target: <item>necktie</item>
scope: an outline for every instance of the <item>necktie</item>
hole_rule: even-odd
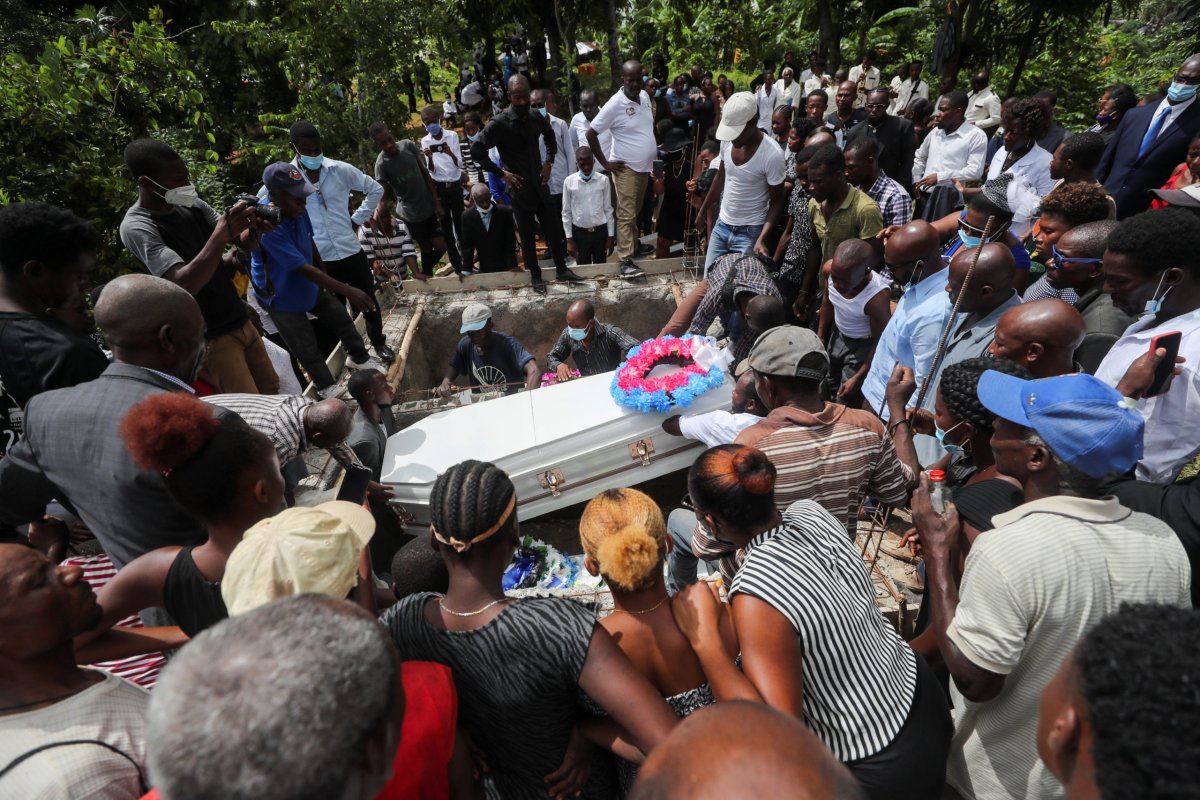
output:
[[[1145,154],[1157,137],[1161,130],[1171,110],[1169,106],[1164,108],[1153,121],[1142,141],[1138,153],[1138,158]]]

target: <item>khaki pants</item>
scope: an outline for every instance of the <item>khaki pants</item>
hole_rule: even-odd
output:
[[[248,319],[241,328],[210,341],[203,366],[215,383],[219,393],[242,393],[277,394],[279,389],[279,378],[267,354],[261,338],[253,324]]]
[[[642,207],[648,183],[649,174],[635,172],[627,166],[622,166],[609,173],[613,182],[617,201],[616,214],[616,238],[615,255],[618,261],[633,257],[638,241],[638,216]]]

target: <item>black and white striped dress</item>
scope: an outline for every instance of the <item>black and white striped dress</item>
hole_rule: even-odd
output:
[[[503,612],[477,630],[448,631],[431,626],[424,617],[424,607],[437,596],[428,592],[407,597],[382,614],[380,621],[387,628],[403,659],[441,662],[452,669],[459,702],[458,719],[487,758],[489,771],[484,787],[489,798],[544,800],[548,797],[544,776],[558,769],[563,760],[571,728],[580,715],[578,683],[596,623],[593,612],[570,600],[555,598],[531,598],[512,601]],[[597,757],[582,798],[612,798],[616,792],[612,757]]]
[[[788,619],[797,632],[803,652],[803,722],[845,763],[873,756],[889,744],[903,726],[913,702],[917,678],[916,656],[877,610],[874,601],[874,590],[862,557],[846,536],[846,527],[815,502],[800,499],[783,511],[783,525],[758,535],[746,548],[746,558],[731,585],[731,597],[747,594],[768,603]]]

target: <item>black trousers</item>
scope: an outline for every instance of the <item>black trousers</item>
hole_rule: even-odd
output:
[[[534,280],[541,280],[541,271],[538,264],[535,238],[539,224],[550,251],[557,271],[565,270],[565,242],[562,230],[561,217],[555,213],[548,189],[545,185],[541,184],[539,175],[523,176],[524,187],[520,189],[509,188],[525,265]]]
[[[440,252],[435,253],[433,240],[438,232],[439,224],[436,216],[431,216],[425,219],[417,221],[404,220],[410,234],[420,250],[421,266],[421,272],[428,276],[433,276],[433,271],[441,256]],[[447,248],[450,243],[446,243]]]
[[[267,307],[268,314],[276,326],[288,349],[301,364],[317,387],[321,389],[334,384],[335,380],[326,364],[313,327],[310,323],[305,312],[284,312]],[[336,333],[353,360],[361,363],[370,357],[342,301],[327,291],[321,290],[313,307],[310,312]]]
[[[436,182],[437,195],[443,207],[444,214],[440,217],[439,221],[446,243],[448,257],[456,272],[462,272],[462,259],[459,245],[462,235],[463,199],[461,183],[452,182]]]
[[[576,246],[576,261],[577,265],[600,264],[604,263],[607,257],[607,226],[602,225],[589,229],[572,226],[572,238]]]
[[[365,253],[361,250],[344,259],[324,262],[329,275],[366,293],[370,298],[375,299],[374,279]],[[383,329],[381,313],[377,305],[374,311],[363,312],[368,336],[373,346],[387,344]],[[352,319],[355,312],[350,312]]]

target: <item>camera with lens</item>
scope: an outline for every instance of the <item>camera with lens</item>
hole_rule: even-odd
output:
[[[260,205],[257,196],[252,194],[241,194],[234,198],[235,203],[240,202],[244,202],[250,205],[257,218],[265,221],[273,225],[279,225],[281,220],[281,210],[273,206]]]

